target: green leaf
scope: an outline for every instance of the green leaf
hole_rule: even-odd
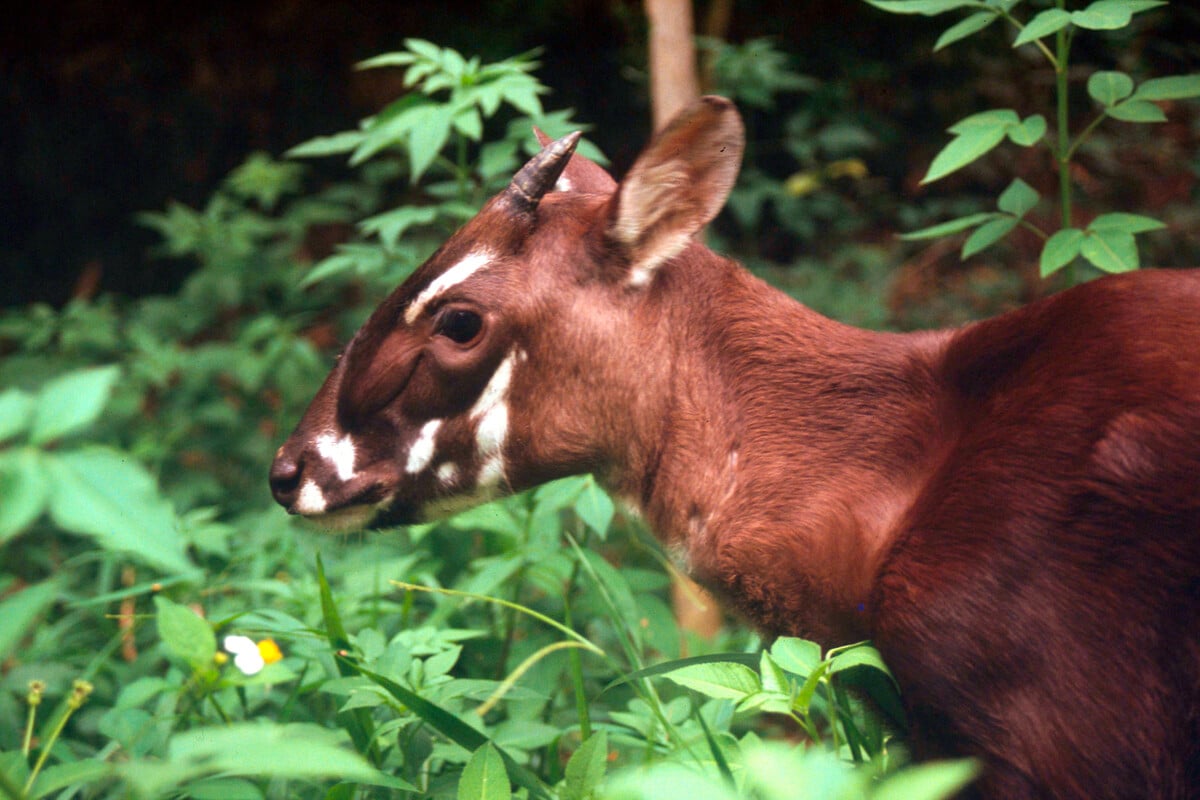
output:
[[[1101,215],[1095,218],[1087,227],[1087,231],[1123,231],[1130,234],[1134,234],[1163,229],[1167,227],[1162,221],[1149,217],[1135,214],[1116,212]]]
[[[1001,194],[998,199],[997,206],[1002,211],[1020,218],[1034,208],[1038,202],[1040,196],[1036,191],[1020,178],[1015,178]]]
[[[453,119],[453,111],[449,106],[433,105],[425,108],[411,130],[409,141],[409,151],[412,183],[416,183],[436,158],[448,140]]]
[[[362,144],[365,134],[361,131],[345,131],[337,134],[325,136],[319,136],[297,145],[286,151],[285,155],[290,158],[317,157],[350,153]]]
[[[1137,88],[1133,95],[1134,99],[1153,101],[1178,100],[1200,97],[1200,74],[1189,74],[1191,75],[1174,76],[1151,79],[1144,82]]]
[[[0,544],[28,528],[45,511],[50,491],[50,485],[41,462],[42,455],[34,449],[21,449],[11,453],[0,453]]]
[[[60,764],[46,768],[38,776],[29,794],[29,798],[40,798],[65,789],[76,784],[87,784],[92,791],[96,790],[99,782],[115,776],[116,770],[113,764],[94,758]]]
[[[101,413],[120,374],[119,368],[113,365],[74,371],[57,377],[46,384],[38,394],[30,434],[30,441],[35,444],[43,444],[63,437],[90,425]]]
[[[1035,114],[1028,117],[1019,124],[1008,129],[1007,136],[1013,143],[1026,147],[1033,146],[1041,142],[1045,135],[1047,126],[1045,118],[1039,114]]]
[[[772,644],[770,651],[773,660],[782,668],[800,676],[809,676],[823,661],[821,647],[815,642],[793,637],[781,637]]]
[[[1136,243],[1133,234],[1120,230],[1107,229],[1098,231],[1092,230],[1087,231],[1080,246],[1080,254],[1100,270],[1111,273],[1129,272],[1138,268],[1139,261]]]
[[[1081,245],[1085,235],[1083,231],[1075,228],[1068,228],[1059,231],[1052,235],[1044,244],[1040,258],[1040,275],[1044,278],[1048,277],[1075,259],[1079,254]]]
[[[16,647],[41,614],[49,608],[59,597],[62,586],[54,579],[26,587],[0,600],[0,653],[14,654]]]
[[[1114,30],[1128,26],[1134,14],[1167,4],[1159,0],[1097,0],[1084,9],[1070,13],[1072,23],[1082,28],[1093,30]]]
[[[601,696],[614,687],[644,678],[664,675],[690,665],[723,662],[738,663],[750,668],[756,667],[760,661],[760,657],[754,654],[746,653],[718,653],[707,655],[690,657],[668,661],[623,674],[605,686],[601,692]]]
[[[671,672],[665,673],[664,677],[680,685],[694,690],[713,698],[739,700],[762,689],[760,677],[755,671],[741,664],[728,662],[688,665]]]
[[[160,639],[170,652],[194,670],[212,667],[217,649],[216,638],[212,625],[189,608],[159,595],[154,597],[156,612],[156,625]]]
[[[1114,71],[1098,71],[1090,76],[1087,83],[1087,89],[1090,96],[1105,107],[1110,107],[1131,95],[1135,87],[1132,78],[1125,73]]]
[[[569,759],[565,768],[564,800],[588,800],[603,777],[606,769],[608,752],[606,731],[598,731],[589,737]]]
[[[8,389],[0,393],[0,442],[10,439],[26,431],[32,419],[35,406],[34,398],[28,393],[18,389]]]
[[[998,214],[994,212],[981,212],[921,229],[901,235],[901,239],[909,241],[936,238],[960,232],[996,218]]]
[[[605,538],[615,513],[614,503],[606,492],[596,484],[595,479],[589,476],[583,488],[575,502],[574,509],[579,518],[601,538]]]
[[[1149,101],[1138,99],[1131,99],[1111,107],[1106,110],[1107,115],[1117,120],[1138,123],[1153,123],[1164,122],[1168,119],[1160,107]]]
[[[980,772],[979,764],[970,760],[958,760],[926,763],[906,768],[886,778],[871,796],[873,800],[941,800],[955,795],[977,777]]]
[[[982,30],[999,18],[998,14],[990,11],[985,11],[973,14],[963,19],[943,32],[933,47],[933,51],[936,52],[950,45]]]
[[[896,14],[918,14],[928,16],[932,16],[965,7],[978,6],[977,0],[865,0],[868,4],[885,11]]]
[[[1071,13],[1057,8],[1051,8],[1040,12],[1030,19],[1013,43],[1013,48],[1018,47],[1055,33],[1071,23]]]
[[[1008,235],[1017,225],[1019,220],[1013,217],[1005,217],[988,222],[976,229],[964,243],[960,257],[964,260],[989,247]]]
[[[169,573],[195,573],[195,568],[186,555],[176,516],[169,502],[160,495],[154,479],[128,454],[102,447],[91,447],[80,450],[43,455],[42,462],[51,486],[49,509],[52,520],[65,530],[90,536],[103,548],[122,553]]]
[[[504,763],[496,749],[489,743],[476,750],[462,772],[457,791],[457,800],[510,800],[511,788],[505,769]]]
[[[956,136],[935,157],[921,183],[925,184],[939,179],[973,162],[997,146],[1005,137],[1011,128],[1021,123],[1015,111],[1004,109],[982,112],[960,121],[948,130]]]

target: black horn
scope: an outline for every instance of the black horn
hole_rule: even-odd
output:
[[[554,185],[565,168],[581,137],[581,132],[577,131],[554,141],[545,147],[531,159],[517,172],[504,194],[506,201],[513,210],[527,213],[533,212],[542,198]]]

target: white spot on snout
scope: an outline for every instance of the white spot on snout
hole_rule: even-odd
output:
[[[453,483],[457,479],[459,472],[457,465],[452,462],[446,462],[439,466],[437,470],[437,478],[443,485],[448,486]]]
[[[421,292],[405,311],[405,322],[411,326],[430,302],[450,288],[463,282],[480,270],[490,265],[495,257],[488,251],[473,251],[436,278]]]
[[[426,469],[433,459],[435,448],[435,436],[442,424],[442,420],[435,419],[429,421],[422,426],[417,438],[410,447],[406,467],[406,473],[414,475]]]
[[[317,439],[315,443],[318,454],[332,464],[340,480],[347,481],[355,475],[356,449],[354,442],[348,435],[339,439],[330,434],[324,434]]]
[[[295,504],[294,510],[298,513],[305,516],[323,514],[327,507],[327,501],[320,489],[312,480],[305,480],[302,485]]]

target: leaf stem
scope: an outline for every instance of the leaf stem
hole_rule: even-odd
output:
[[[1057,164],[1059,175],[1059,192],[1062,229],[1072,228],[1072,190],[1070,178],[1070,163],[1073,152],[1070,142],[1069,123],[1069,95],[1068,64],[1070,44],[1069,25],[1056,32],[1056,78],[1057,114],[1056,118],[1057,132]],[[1073,265],[1067,267],[1067,277],[1070,284],[1076,284],[1076,277]],[[1056,0],[1056,7],[1064,10],[1065,0]]]

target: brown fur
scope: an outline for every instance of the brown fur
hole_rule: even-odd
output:
[[[763,630],[837,645],[870,637],[900,681],[920,756],[978,755],[987,768],[975,792],[987,798],[1187,798],[1200,792],[1200,272],[1144,272],[1099,280],[1007,315],[956,330],[900,335],[863,331],[823,318],[687,238],[706,223],[725,193],[740,150],[740,125],[729,103],[706,98],[650,144],[621,184],[606,184],[596,166],[575,156],[563,175],[578,191],[547,194],[531,219],[516,220],[490,205],[371,317],[281,453],[272,474],[276,496],[289,506],[302,476],[316,475],[334,510],[365,490],[340,486],[312,456],[313,438],[329,429],[360,437],[376,497],[393,497],[380,522],[419,519],[423,503],[470,487],[438,488],[427,475],[405,476],[395,467],[427,418],[443,418],[437,455],[473,469],[469,408],[505,353],[523,353],[509,389],[510,421],[504,448],[506,491],[587,470],[640,509],[671,551]],[[479,242],[503,256],[503,262],[464,282],[449,301],[481,309],[489,325],[477,346],[456,349],[434,334],[426,318],[405,326],[402,311],[421,289]],[[663,175],[690,175],[660,192]]]

